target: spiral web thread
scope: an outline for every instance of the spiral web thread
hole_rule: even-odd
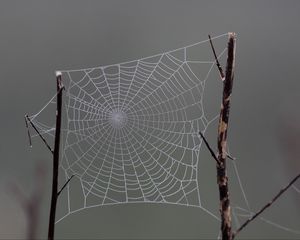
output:
[[[64,135],[61,168],[66,180],[73,175],[77,176],[65,189],[67,200],[66,212],[58,221],[73,213],[89,208],[98,206],[133,203],[159,203],[198,207],[216,219],[220,220],[213,212],[203,206],[198,181],[198,161],[202,141],[199,137],[198,131],[205,132],[208,126],[217,118],[217,114],[209,120],[206,116],[203,101],[205,85],[215,64],[211,54],[204,56],[209,61],[193,56],[205,49],[210,51],[207,40],[171,51],[128,62],[92,68],[61,71],[63,82],[66,88],[65,97],[66,127],[63,131]],[[234,171],[244,200],[244,207],[233,207],[233,219],[237,226],[240,224],[239,217],[249,217],[252,213],[235,163],[233,162]],[[55,127],[46,125],[38,120],[39,115],[50,105],[55,103],[56,94],[39,112],[30,118],[42,133],[53,138]],[[289,232],[300,234],[300,232],[283,226],[266,219],[260,218],[265,222]],[[223,39],[223,46],[226,46],[227,34],[222,34],[212,39]],[[76,182],[81,187],[72,195],[72,182]],[[72,203],[73,198],[81,198],[78,205]],[[226,51],[225,47],[217,58],[221,58]],[[295,192],[300,190],[294,185]]]

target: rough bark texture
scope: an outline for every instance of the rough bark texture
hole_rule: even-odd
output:
[[[55,140],[53,154],[53,169],[52,190],[52,195],[51,199],[50,216],[49,221],[48,238],[49,240],[53,240],[54,238],[55,219],[58,191],[58,181],[59,159],[59,151],[60,143],[61,121],[62,99],[62,89],[63,87],[61,81],[61,73],[57,73],[56,77],[57,85],[57,102],[56,117],[56,121]]]
[[[218,132],[218,152],[217,175],[217,181],[219,189],[220,210],[221,218],[221,224],[222,240],[231,240],[233,236],[232,234],[231,221],[231,213],[229,197],[228,180],[226,173],[226,159],[227,155],[226,151],[227,139],[227,135],[229,115],[230,105],[230,98],[232,89],[234,74],[235,50],[235,33],[229,33],[228,52],[227,63],[226,68],[225,79],[223,82],[223,94],[219,121]]]

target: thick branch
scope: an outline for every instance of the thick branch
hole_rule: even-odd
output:
[[[49,225],[48,234],[48,238],[49,240],[53,240],[54,238],[55,221],[56,209],[57,202],[58,188],[58,181],[59,159],[59,151],[60,143],[61,121],[62,99],[62,90],[63,88],[61,80],[61,73],[57,71],[56,75],[57,87],[57,100],[56,119],[55,140],[54,146],[53,159],[53,169],[52,190],[51,204],[50,211]]]
[[[72,175],[66,182],[58,193],[57,192],[57,197],[59,197],[59,196],[64,189],[75,175]]]
[[[270,202],[269,202],[265,205],[256,213],[242,224],[235,232],[233,235],[232,239],[234,239],[237,234],[242,230],[251,222],[257,217],[261,214],[275,202],[278,198],[294,184],[300,177],[300,173],[295,177],[283,188],[272,198]]]
[[[45,138],[43,137],[34,124],[31,120],[27,114],[25,117],[27,121],[26,122],[26,127],[28,127],[27,122],[28,121],[31,125],[33,128],[37,133],[42,140],[46,146],[51,152],[53,154],[54,152],[50,146],[47,142]],[[31,144],[31,139],[29,131],[29,128],[28,130],[28,134],[30,141],[30,146]]]
[[[223,93],[222,102],[219,120],[218,133],[218,153],[217,176],[217,181],[219,189],[220,210],[221,218],[221,224],[222,240],[232,240],[231,216],[230,203],[229,199],[228,178],[226,172],[226,160],[227,154],[226,150],[227,142],[227,134],[229,117],[230,103],[230,98],[232,90],[233,81],[234,75],[235,51],[235,33],[229,33],[228,52],[226,70],[225,80],[223,82]]]
[[[225,76],[222,68],[220,64],[216,54],[215,49],[212,42],[211,37],[212,36],[208,35],[211,47],[213,52],[217,67],[219,71],[221,78],[224,82],[225,78]]]

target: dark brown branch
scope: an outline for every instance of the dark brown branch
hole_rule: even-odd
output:
[[[232,240],[231,215],[229,195],[228,180],[226,170],[226,160],[227,154],[226,150],[227,144],[227,133],[229,120],[230,100],[232,89],[234,74],[235,52],[235,33],[229,33],[227,60],[225,80],[223,82],[223,92],[221,108],[219,120],[218,131],[218,153],[217,176],[217,181],[219,189],[220,210],[221,218],[221,224],[222,240]]]
[[[31,125],[33,128],[37,133],[42,140],[46,146],[51,152],[53,154],[54,152],[50,146],[47,142],[46,140],[41,134],[34,124],[31,120],[27,114],[25,117],[27,119],[26,123],[28,121]],[[29,133],[29,129],[28,131],[30,142],[31,144],[31,138]]]
[[[216,63],[216,65],[219,71],[221,78],[224,82],[225,79],[225,76],[222,68],[220,64],[216,54],[215,49],[212,42],[211,37],[212,36],[208,35],[210,43],[214,56]]]
[[[60,137],[61,128],[62,96],[62,90],[63,88],[61,78],[61,73],[57,71],[56,75],[57,87],[57,100],[56,119],[55,140],[54,144],[53,161],[53,169],[52,188],[51,205],[50,210],[49,225],[48,234],[48,238],[49,240],[53,240],[54,238],[55,223],[56,207],[57,203],[58,187],[59,157]]]
[[[72,175],[66,182],[58,193],[57,192],[57,197],[59,197],[59,196],[64,189],[75,175]]]
[[[235,232],[233,235],[232,239],[234,239],[237,234],[242,230],[251,222],[257,217],[261,214],[274,203],[277,199],[293,185],[300,177],[300,173],[295,177],[283,188],[272,198],[270,202],[269,202],[265,205],[256,213],[242,224]]]
[[[25,120],[25,124],[27,129],[27,133],[29,141],[29,144],[31,148],[32,146],[32,142],[30,133],[27,119],[28,115],[26,115],[24,116]]]
[[[212,156],[215,160],[217,163],[217,164],[221,164],[220,163],[216,155],[212,149],[204,136],[200,130],[199,133],[205,144]]]

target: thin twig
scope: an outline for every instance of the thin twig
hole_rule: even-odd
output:
[[[57,197],[58,197],[67,185],[75,175],[72,175],[66,182],[63,186],[59,192],[58,190]]]
[[[37,133],[42,140],[46,146],[51,152],[53,154],[54,152],[50,146],[47,142],[46,140],[41,134],[34,124],[31,120],[27,114],[25,117],[29,123],[30,123],[33,128]],[[31,143],[31,139],[30,137],[30,141]]]
[[[218,68],[222,81],[226,80],[225,79],[225,76],[222,68],[220,64],[216,54],[215,49],[212,42],[211,37],[212,36],[208,35],[210,44],[215,58],[216,64],[216,65]]]
[[[219,161],[215,153],[212,149],[210,145],[203,134],[202,133],[200,130],[199,133],[201,137],[204,141],[205,144],[212,156],[219,165]],[[227,153],[227,157],[232,160],[237,160],[235,159],[237,158],[233,157]]]
[[[237,229],[233,235],[232,239],[234,239],[237,234],[242,230],[251,222],[257,217],[261,214],[274,203],[277,199],[293,185],[300,177],[300,173],[295,177],[283,188],[272,198],[270,202],[269,202],[265,205],[257,212],[251,217],[247,220]]]
[[[235,161],[236,159],[237,158],[232,156],[227,152],[226,154],[229,159]]]
[[[61,76],[61,72],[57,72],[56,74],[57,90],[57,99],[56,104],[57,102],[56,117],[55,142],[54,143],[53,164],[52,190],[51,205],[50,210],[49,225],[48,234],[48,238],[49,240],[53,240],[54,238],[55,226],[56,204],[57,206],[58,183],[59,162],[59,158],[60,136],[61,128],[62,96],[62,89],[63,89]]]
[[[25,124],[27,129],[27,133],[29,141],[29,144],[31,148],[32,146],[32,142],[30,133],[27,119],[28,118],[25,118],[29,116],[27,115],[24,116],[25,120]]]
[[[223,92],[221,108],[219,120],[218,131],[218,153],[217,176],[217,181],[219,189],[220,210],[221,218],[221,224],[222,240],[231,240],[232,238],[231,215],[229,195],[228,180],[226,169],[226,160],[227,154],[226,150],[227,144],[227,133],[229,120],[230,100],[232,89],[234,74],[235,52],[235,33],[229,33],[228,49],[226,70],[226,74],[225,78],[223,82]]]
[[[221,164],[220,163],[216,155],[210,146],[205,137],[200,130],[199,133],[205,144],[212,156],[217,163],[217,164]]]

